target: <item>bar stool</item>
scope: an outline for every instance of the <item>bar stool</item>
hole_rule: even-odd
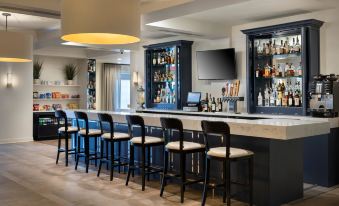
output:
[[[77,169],[78,164],[80,156],[85,158],[86,169],[86,173],[88,173],[89,163],[90,160],[95,160],[95,165],[97,165],[97,158],[98,160],[97,153],[97,142],[98,138],[102,135],[101,130],[95,129],[89,129],[89,123],[87,114],[83,112],[74,112],[76,117],[77,126],[79,131],[78,141],[77,146],[78,144],[77,153],[77,157],[76,161],[75,170],[77,170]],[[94,138],[95,139],[95,143],[94,147],[95,151],[94,153],[90,153],[90,148],[89,141],[90,143],[90,138]],[[82,137],[84,140],[84,151],[80,151],[80,141]],[[84,129],[80,129],[80,127],[79,120],[83,120],[85,123],[85,127]]]
[[[114,180],[113,179],[113,171],[115,167],[119,167],[119,174],[120,172],[120,167],[123,166],[128,165],[128,163],[121,163],[121,142],[128,142],[130,138],[129,134],[125,133],[114,132],[114,124],[112,116],[108,114],[98,114],[98,119],[99,117],[100,123],[101,133],[103,134],[101,140],[101,150],[100,148],[101,153],[98,172],[97,174],[98,178],[100,175],[102,163],[110,164],[110,181]],[[118,143],[118,157],[116,160],[115,156],[114,147],[115,143]],[[108,133],[104,133],[103,125],[105,124],[105,123],[109,125],[109,131]],[[109,160],[108,150],[108,147],[109,143],[111,147],[111,156]],[[106,157],[103,157],[104,144],[105,146],[106,144]]]
[[[242,185],[248,187],[249,191],[249,205],[253,205],[253,161],[254,153],[248,150],[237,148],[231,147],[230,140],[230,129],[227,123],[223,122],[202,121],[201,124],[203,132],[206,145],[206,158],[205,177],[202,202],[201,206],[205,205],[207,195],[207,191],[210,186],[209,184],[210,176],[210,160],[213,159],[218,160],[223,162],[223,183],[220,185],[213,186],[213,188],[220,186],[224,188],[223,202],[225,203],[227,198],[227,205],[230,206],[231,194],[231,183]],[[231,182],[231,162],[239,161],[240,160],[248,160],[248,183],[246,184],[234,182]],[[225,143],[225,147],[220,147],[210,148],[209,145],[210,138],[208,138],[208,135],[218,135],[222,137]]]
[[[137,147],[141,147],[142,151],[141,158],[142,158],[141,163],[142,189],[143,192],[145,189],[145,176],[147,175],[149,180],[149,175],[151,174],[158,173],[162,171],[162,169],[155,168],[150,165],[150,151],[151,147],[159,146],[163,146],[164,142],[162,138],[154,137],[150,136],[146,136],[145,131],[145,127],[143,118],[139,116],[135,115],[127,115],[126,117],[128,125],[128,131],[131,139],[130,140],[130,155],[129,159],[130,159],[128,170],[128,173],[126,181],[126,185],[127,187],[132,170],[134,174],[134,169],[140,169],[140,163],[137,167],[134,162],[134,148]],[[133,132],[133,128],[136,126],[141,128],[141,136],[137,137],[134,137]],[[148,151],[148,161],[146,166],[146,164],[146,148]],[[147,173],[145,170],[147,167]]]
[[[167,184],[166,179],[172,177],[180,178],[181,192],[181,203],[184,203],[184,198],[185,186],[191,184],[197,183],[203,181],[203,179],[191,180],[186,180],[186,154],[201,153],[204,155],[205,149],[205,145],[193,142],[184,141],[183,126],[181,120],[172,118],[160,118],[161,123],[165,142],[164,161],[164,171],[162,176],[161,185],[160,195],[162,198],[163,194],[164,188]],[[175,175],[175,176],[168,174],[168,159],[169,153],[175,153],[180,155],[180,175]],[[179,131],[179,141],[171,141],[170,134],[171,130],[175,130]]]
[[[58,164],[59,158],[60,153],[63,152],[65,153],[65,162],[66,168],[68,165],[68,155],[71,154],[75,154],[76,156],[76,150],[75,148],[71,149],[69,149],[69,137],[74,134],[76,138],[78,132],[78,128],[77,127],[73,127],[68,125],[68,120],[67,116],[65,112],[61,110],[57,110],[56,112],[55,110],[55,116],[57,120],[58,130],[58,148],[57,153],[56,164]],[[65,140],[65,147],[63,148],[61,148],[61,140],[63,136]],[[61,126],[64,125],[63,127]]]

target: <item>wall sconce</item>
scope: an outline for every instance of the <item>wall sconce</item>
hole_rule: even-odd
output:
[[[13,81],[12,74],[13,73],[9,72],[7,74],[7,83],[6,81],[7,88],[11,88],[13,85]]]
[[[133,72],[133,76],[132,80],[135,85],[138,85],[138,72]]]

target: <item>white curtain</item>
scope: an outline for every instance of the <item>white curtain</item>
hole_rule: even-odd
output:
[[[129,65],[125,65],[111,64],[106,63],[102,65],[104,66],[103,67],[101,79],[101,90],[102,88],[101,97],[101,108],[102,110],[111,111],[118,110],[120,107],[120,103],[119,98],[121,94],[120,93],[120,74],[123,73],[129,72]]]

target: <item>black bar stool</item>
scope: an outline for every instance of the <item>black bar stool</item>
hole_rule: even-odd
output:
[[[98,114],[98,116],[100,123],[101,133],[103,134],[101,140],[101,154],[97,176],[99,177],[100,175],[102,163],[110,164],[110,179],[112,182],[113,178],[113,171],[115,167],[119,167],[119,174],[120,172],[120,166],[124,166],[129,164],[127,162],[123,163],[121,161],[121,142],[125,142],[129,141],[130,137],[129,134],[125,133],[114,132],[114,124],[112,116],[108,114]],[[118,157],[116,158],[115,159],[114,144],[118,142]],[[105,124],[105,123],[109,125],[109,131],[108,133],[104,133],[103,125]],[[108,150],[108,147],[109,143],[111,147],[111,156],[109,160]],[[105,146],[106,144],[106,157],[103,157],[104,144]]]
[[[223,202],[225,203],[227,198],[227,205],[230,206],[231,202],[231,183],[242,185],[248,187],[249,191],[249,205],[253,205],[253,161],[254,153],[248,150],[237,148],[232,148],[230,142],[230,129],[227,123],[223,122],[202,121],[201,124],[203,132],[206,145],[206,158],[205,177],[203,195],[202,201],[202,205],[205,205],[207,194],[207,190],[212,187],[209,184],[210,176],[210,160],[213,159],[218,160],[223,162],[223,182],[221,185],[217,185],[213,186],[213,188],[220,186],[224,188]],[[241,160],[248,160],[248,183],[241,183],[231,182],[231,162],[238,161]],[[224,141],[224,147],[220,147],[210,148],[209,145],[210,138],[208,138],[208,135],[217,135],[222,137]]]
[[[162,171],[162,169],[152,167],[150,164],[150,148],[156,146],[163,146],[164,142],[162,138],[154,137],[145,135],[145,127],[143,118],[139,116],[135,115],[127,115],[126,117],[128,125],[128,129],[130,137],[130,160],[128,169],[128,173],[126,181],[126,187],[128,184],[131,172],[138,168],[140,169],[140,163],[137,167],[134,162],[134,147],[141,147],[142,151],[141,158],[142,156],[141,164],[142,186],[142,191],[146,190],[145,189],[145,176],[147,175],[149,180],[149,175],[151,174],[158,173]],[[133,137],[133,128],[136,126],[141,128],[141,136],[137,137]],[[146,166],[146,164],[146,148],[148,151],[148,161]],[[145,170],[147,167],[147,173]]]
[[[65,153],[65,162],[66,168],[68,165],[68,155],[71,154],[76,154],[76,150],[75,148],[71,149],[69,149],[69,139],[70,135],[74,134],[76,138],[78,132],[78,128],[77,127],[73,127],[68,125],[68,120],[67,116],[65,112],[61,110],[57,110],[56,112],[55,110],[55,116],[57,120],[58,128],[58,148],[57,153],[56,164],[58,164],[59,158],[60,153],[63,152]],[[61,140],[63,136],[65,139],[65,148],[61,148]]]
[[[164,188],[167,184],[166,179],[172,177],[180,178],[181,192],[181,203],[185,202],[184,201],[185,186],[191,184],[197,183],[203,181],[203,179],[193,180],[186,180],[186,155],[194,153],[202,153],[204,156],[205,149],[205,145],[193,142],[184,141],[183,126],[181,120],[172,118],[160,118],[161,123],[165,142],[164,161],[164,171],[162,176],[160,196],[164,195],[163,194]],[[169,153],[176,153],[180,155],[180,175],[172,175],[168,174],[168,159]],[[179,141],[171,141],[170,134],[173,129],[179,131]]]
[[[85,158],[86,168],[86,173],[88,173],[89,161],[91,160],[95,160],[95,165],[97,165],[97,158],[98,160],[97,153],[97,143],[98,138],[102,135],[101,130],[95,129],[90,129],[89,127],[89,123],[87,114],[83,112],[74,112],[76,117],[77,126],[79,131],[78,141],[77,146],[78,144],[77,152],[77,156],[75,170],[77,170],[78,163],[80,157],[84,157]],[[90,148],[89,141],[90,143],[90,138],[94,138],[95,140],[95,146],[94,144],[95,149],[94,153],[90,153]],[[84,140],[84,151],[80,151],[80,141],[82,137]],[[85,123],[85,127],[84,129],[80,129],[80,127],[79,120],[83,120]]]

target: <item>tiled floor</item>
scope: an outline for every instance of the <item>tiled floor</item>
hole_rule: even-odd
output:
[[[142,192],[139,184],[139,179],[133,179],[128,187],[124,186],[125,180],[125,174],[115,174],[114,182],[110,182],[107,174],[103,173],[100,178],[96,178],[96,170],[93,166],[89,174],[86,174],[83,167],[79,167],[78,171],[74,171],[74,165],[73,161],[68,168],[64,166],[62,158],[59,165],[55,165],[55,159],[56,149],[53,142],[45,143],[29,142],[27,143],[21,143],[0,145],[0,205],[3,206],[51,206],[58,205],[62,206],[75,205],[89,206],[90,205],[117,205],[121,206],[134,205],[145,205],[149,206],[168,205],[179,205],[179,196],[180,188],[174,185],[166,187],[166,191],[163,198],[159,198],[159,181],[154,181],[147,184],[146,191]],[[304,200],[299,200],[287,205],[304,206],[339,206],[339,187],[327,188],[315,187],[308,185],[305,191],[305,196]],[[185,195],[185,205],[200,205],[200,192],[195,190],[188,189]],[[222,205],[222,201],[218,198],[208,198],[208,205]],[[231,204],[235,206],[246,205],[240,202],[233,201]]]

